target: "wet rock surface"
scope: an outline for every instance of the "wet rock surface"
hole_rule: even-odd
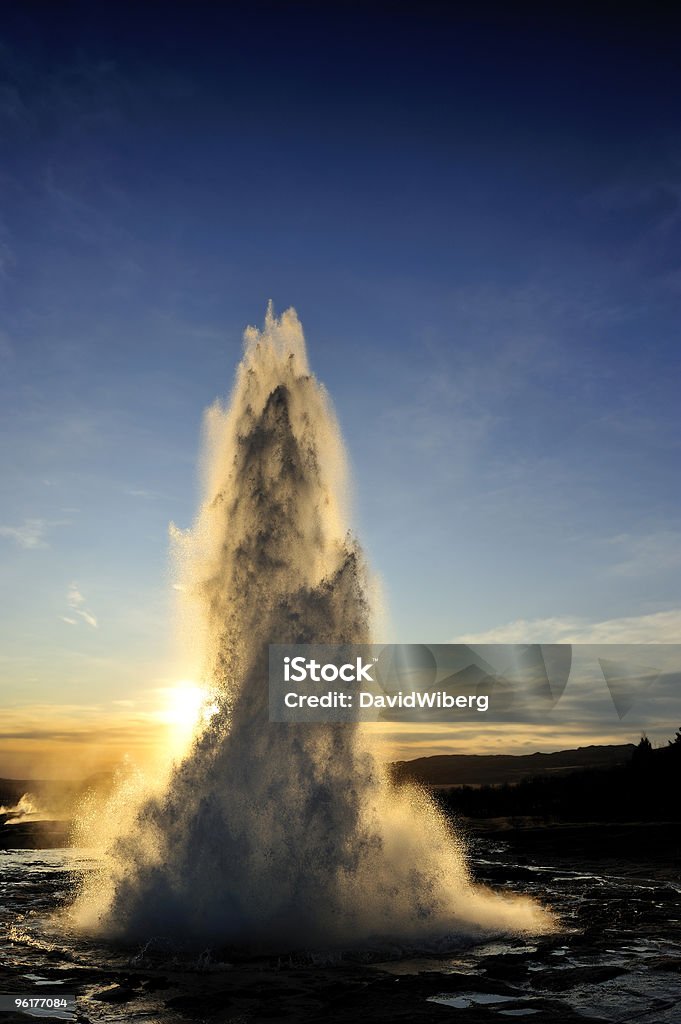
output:
[[[2,944],[1,991],[32,993],[65,992],[77,994],[77,1014],[62,1018],[93,1024],[112,1022],[239,1024],[262,1021],[410,1022],[450,1021],[454,1024],[498,1024],[515,1019],[560,1024],[578,1021],[656,1024],[678,1024],[681,1001],[681,895],[676,847],[672,838],[665,859],[660,841],[646,871],[636,842],[636,857],[626,858],[626,842],[618,859],[589,856],[584,835],[579,862],[571,861],[562,834],[545,832],[533,857],[527,836],[508,828],[468,833],[476,879],[497,889],[527,892],[553,907],[564,925],[560,933],[542,938],[505,938],[398,956],[377,945],[374,952],[307,954],[241,959],[234,950],[210,950],[193,959],[151,945],[142,950],[115,950],[89,945],[40,929],[41,914],[70,895],[70,878],[56,854],[36,851],[13,880],[10,869],[3,910],[10,937]],[[9,1024],[30,1017],[12,1013],[1,1018]]]

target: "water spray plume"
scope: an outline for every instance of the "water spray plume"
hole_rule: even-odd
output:
[[[83,931],[135,942],[162,935],[179,944],[214,943],[264,949],[363,944],[386,940],[408,946],[489,930],[496,932],[547,931],[554,925],[550,914],[528,898],[502,896],[473,885],[460,841],[423,791],[392,787],[357,724],[286,724],[268,722],[268,643],[370,643],[369,583],[362,553],[347,529],[347,478],[342,440],[326,391],[309,371],[301,324],[292,308],[277,319],[269,305],[263,331],[249,327],[229,406],[215,405],[206,413],[203,470],[204,498],[192,530],[174,531],[183,599],[190,603],[202,649],[203,681],[212,696],[212,713],[161,791],[146,797],[122,833],[105,841],[100,868],[85,884],[73,912]]]

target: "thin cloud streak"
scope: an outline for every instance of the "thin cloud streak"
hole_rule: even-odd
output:
[[[451,642],[471,644],[559,643],[574,644],[627,644],[678,643],[681,637],[681,608],[637,616],[617,618],[594,623],[577,617],[558,617],[528,620],[518,619],[484,631],[459,635]]]
[[[93,628],[98,628],[98,621],[95,615],[90,611],[84,607],[85,603],[85,599],[79,589],[78,584],[74,582],[70,586],[67,597],[68,603],[73,612],[83,620],[87,624]],[[75,620],[70,617],[61,616],[62,620],[70,624],[76,624]]]
[[[22,524],[18,526],[0,525],[0,536],[13,540],[20,547],[26,549],[33,549],[48,546],[45,540],[45,535],[50,524],[46,520],[37,518],[26,518]]]

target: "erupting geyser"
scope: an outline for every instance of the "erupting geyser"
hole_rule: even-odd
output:
[[[425,795],[416,790],[392,788],[356,724],[282,724],[268,721],[268,643],[368,643],[371,638],[363,559],[344,522],[344,447],[325,391],[308,369],[302,328],[293,309],[276,319],[269,308],[263,332],[247,329],[244,354],[228,409],[215,406],[207,414],[204,500],[192,531],[179,537],[184,593],[200,607],[206,678],[218,708],[170,777],[164,792],[144,800],[124,833],[104,845],[101,870],[85,881],[74,916],[83,930],[134,941],[162,935],[179,944],[214,943],[274,949],[318,945],[360,944],[385,938],[409,946],[479,931],[543,931],[552,927],[551,915],[527,898],[502,896],[472,885],[459,841]]]

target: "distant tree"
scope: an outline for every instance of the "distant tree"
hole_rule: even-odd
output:
[[[669,746],[681,746],[681,730],[677,730],[674,739],[668,741]]]
[[[653,750],[651,742],[644,732],[640,740],[633,753],[631,763],[634,768],[640,768],[644,766],[648,767],[651,763]]]

